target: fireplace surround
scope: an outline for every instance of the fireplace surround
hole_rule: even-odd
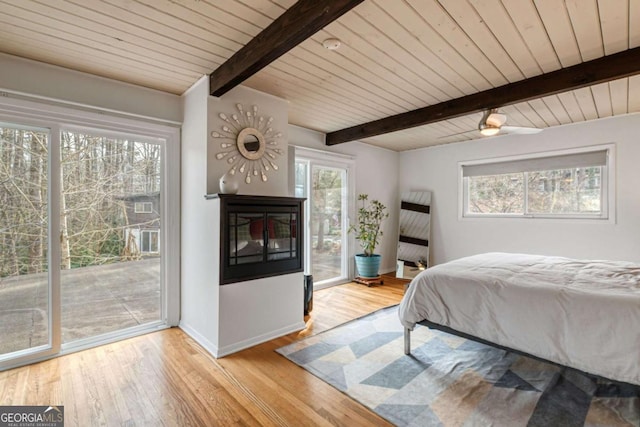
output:
[[[303,209],[304,198],[243,195],[218,194],[214,196],[220,199],[220,281],[222,285],[249,280],[303,271],[303,250],[304,246]]]

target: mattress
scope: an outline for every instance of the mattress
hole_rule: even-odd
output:
[[[425,320],[507,347],[564,365],[619,381],[640,384],[640,265],[621,261],[580,260],[524,254],[488,253],[464,258],[427,269],[412,280],[399,307],[400,320],[406,328],[413,329],[416,323]]]

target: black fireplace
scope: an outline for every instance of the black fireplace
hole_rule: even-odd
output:
[[[301,198],[258,196],[220,194],[221,212],[221,256],[220,283],[224,284],[303,271],[303,204],[305,199]]]

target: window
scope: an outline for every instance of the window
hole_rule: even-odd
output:
[[[141,253],[159,253],[159,230],[141,230]]]
[[[153,207],[152,202],[136,202],[134,206],[134,209],[135,213],[152,213],[152,209]]]
[[[606,219],[609,217],[608,206],[609,189],[607,176],[611,168],[609,164],[610,152],[614,147],[610,146],[591,150],[533,157],[511,158],[507,160],[483,162],[471,162],[462,164],[463,217],[503,216]]]

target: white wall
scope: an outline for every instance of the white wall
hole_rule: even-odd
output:
[[[395,270],[398,233],[400,198],[398,190],[399,156],[397,152],[373,146],[359,142],[350,142],[333,146],[326,146],[324,142],[324,134],[296,126],[289,125],[289,144],[309,148],[352,156],[355,160],[355,174],[356,198],[358,194],[368,194],[370,199],[377,199],[389,208],[390,217],[384,222],[382,229],[384,233],[380,246],[375,251],[382,255],[381,272],[390,272]],[[355,252],[360,254],[360,249]]]
[[[280,167],[278,171],[269,170],[266,184],[258,179],[240,185],[240,194],[288,196],[287,151],[287,105],[285,101],[251,89],[239,87],[219,98],[213,98],[208,95],[208,78],[204,77],[183,96],[185,116],[183,127],[182,168],[182,309],[180,326],[217,358],[303,328],[303,273],[297,273],[224,285],[220,285],[220,199],[205,199],[204,195],[218,193],[218,180],[228,169],[228,163],[215,158],[221,139],[210,137],[211,131],[219,130],[223,123],[218,114],[224,113],[228,116],[235,113],[237,102],[248,108],[257,105],[264,118],[275,117],[272,127],[282,133],[278,146],[284,152],[276,161]]]
[[[181,315],[180,326],[211,352],[215,354],[219,337],[219,322],[218,261],[220,256],[215,252],[219,246],[213,243],[219,241],[219,224],[216,220],[216,209],[213,201],[205,200],[207,176],[207,118],[208,78],[204,77],[183,95],[185,117],[182,129],[182,166],[181,185],[182,189],[181,242],[182,249],[181,266]]]
[[[233,127],[220,118],[218,114],[223,113],[229,118],[233,114],[240,115],[237,106],[238,102],[242,105],[244,111],[250,111],[254,105],[258,107],[258,117],[263,116],[265,124],[269,118],[274,117],[271,126],[273,130],[272,134],[281,132],[282,136],[276,139],[277,145],[273,147],[282,150],[282,154],[271,160],[278,166],[278,170],[271,169],[266,172],[267,182],[263,182],[259,176],[251,176],[251,184],[245,182],[246,174],[241,176],[238,172],[234,177],[239,185],[238,194],[281,196],[288,196],[287,145],[288,115],[288,105],[285,100],[242,86],[238,86],[221,97],[208,97],[208,124],[209,132],[216,131],[223,135],[222,126]],[[230,168],[227,158],[220,160],[216,159],[216,154],[227,150],[220,148],[221,143],[235,143],[235,140],[215,138],[208,134],[208,170],[207,187],[210,194],[219,192],[219,180]]]
[[[220,287],[220,334],[217,357],[224,356],[266,341],[300,330],[305,328],[303,303],[304,297],[303,280],[303,273],[301,272],[224,285]]]
[[[432,263],[437,264],[468,255],[491,251],[519,252],[593,259],[614,259],[640,261],[640,169],[637,164],[640,157],[640,115],[636,114],[551,128],[535,135],[509,135],[404,152],[400,154],[399,191],[416,190],[433,190],[432,208],[431,245]],[[512,218],[458,218],[458,162],[596,145],[615,142],[616,148],[616,223],[591,220]]]
[[[22,94],[46,100],[64,101],[71,104],[91,109],[99,109],[130,114],[151,119],[173,122],[178,124],[182,122],[182,102],[179,96],[89,74],[18,57],[0,53],[0,90],[16,94]]]

